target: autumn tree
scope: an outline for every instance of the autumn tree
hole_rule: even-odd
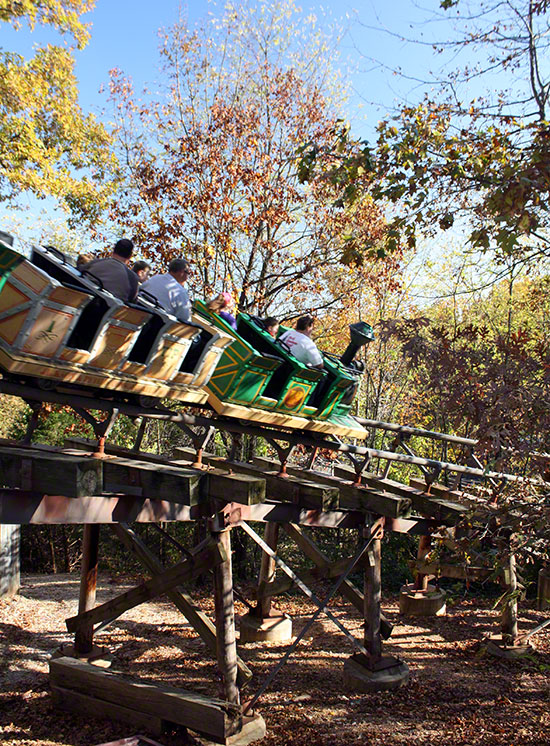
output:
[[[339,203],[333,186],[321,180],[302,185],[296,163],[298,151],[308,139],[330,142],[339,126],[340,83],[328,64],[332,41],[310,19],[302,16],[292,0],[275,3],[227,5],[224,14],[193,30],[181,21],[165,33],[161,52],[164,87],[162,96],[147,94],[140,100],[120,72],[114,72],[111,87],[117,122],[115,134],[125,171],[124,188],[113,207],[112,217],[131,229],[143,253],[160,265],[173,255],[184,252],[194,261],[197,293],[207,294],[222,287],[235,291],[241,310],[292,316],[306,310],[325,308],[336,301],[329,283],[336,272],[351,275],[356,264],[369,264],[385,231],[384,219],[368,191],[352,206]]]
[[[83,113],[78,102],[78,88],[74,70],[74,53],[88,42],[89,30],[80,16],[94,8],[95,0],[1,0],[0,5],[0,24],[9,24],[18,30],[25,24],[33,31],[37,25],[52,27],[70,42],[67,46],[49,44],[35,48],[34,55],[28,59],[15,52],[0,49],[0,200],[14,203],[23,193],[31,193],[39,198],[53,196],[71,211],[74,220],[97,216],[102,208],[102,200],[109,191],[104,182],[107,164],[113,170],[115,165],[109,150],[109,138],[105,129],[94,117]]]

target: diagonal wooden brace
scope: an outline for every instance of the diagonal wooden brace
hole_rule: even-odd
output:
[[[204,612],[196,606],[191,596],[180,588],[170,590],[165,593],[193,627],[211,652],[216,656],[217,650],[216,629],[214,624]],[[161,563],[131,528],[126,524],[113,524],[112,529],[121,541],[136,557],[143,566],[153,573],[158,574],[163,570]],[[238,672],[238,683],[240,687],[252,678],[252,672],[239,656],[237,660]]]
[[[90,610],[77,615],[66,620],[67,630],[71,632],[94,625],[107,619],[112,619],[116,618],[129,609],[169,591],[181,583],[192,579],[225,560],[222,546],[211,541],[191,559],[187,559],[165,570],[149,580],[119,596]]]

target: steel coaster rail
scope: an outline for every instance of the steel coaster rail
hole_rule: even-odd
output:
[[[434,440],[438,440],[451,443],[473,447],[478,444],[478,440],[458,436],[450,435],[433,431],[388,422],[355,417],[358,423],[366,427],[380,429],[406,435],[416,435]]]
[[[0,391],[26,399],[57,403],[65,405],[109,412],[117,411],[132,417],[144,417],[150,419],[168,421],[184,426],[192,426],[215,427],[229,432],[247,434],[287,442],[293,445],[301,445],[368,457],[370,459],[377,458],[422,467],[429,467],[437,472],[446,471],[475,476],[485,479],[495,479],[540,485],[548,484],[542,481],[499,472],[442,461],[350,444],[346,444],[304,431],[283,431],[215,416],[211,417],[192,415],[163,408],[144,407],[119,401],[95,399],[86,396],[52,391],[46,391],[0,379]]]

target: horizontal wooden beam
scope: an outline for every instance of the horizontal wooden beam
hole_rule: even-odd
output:
[[[356,486],[340,478],[317,471],[307,470],[294,466],[287,465],[287,472],[293,476],[299,475],[303,478],[309,479],[334,488],[339,491],[339,505],[341,509],[359,510],[393,518],[404,516],[409,513],[411,504],[410,499],[385,492],[383,488],[374,489],[362,486]],[[266,469],[273,468],[274,464],[268,459],[256,457],[252,460],[256,465]]]
[[[100,605],[65,620],[69,633],[109,619],[117,618],[126,611],[140,604],[165,593],[180,584],[196,577],[219,564],[225,560],[224,552],[219,543],[212,541],[197,554],[166,569],[149,580],[130,590]]]
[[[436,577],[445,577],[473,581],[482,581],[491,578],[497,583],[501,581],[502,572],[498,569],[460,564],[455,564],[439,562],[425,562],[410,560],[409,565],[413,571],[425,575],[430,575]]]
[[[72,658],[61,657],[50,661],[50,681],[53,688],[67,692],[74,691],[97,700],[120,705],[129,710],[148,714],[160,719],[183,726],[221,742],[238,731],[241,725],[240,708],[225,701],[206,697],[196,693],[160,684],[138,682]]]
[[[324,528],[355,528],[365,525],[366,516],[364,512],[356,511],[332,511],[308,510],[290,503],[278,503],[270,501],[257,505],[241,505],[237,503],[228,503],[223,506],[220,500],[220,511],[223,517],[223,521],[228,525],[237,525],[242,521],[249,521],[268,522],[272,521],[281,523],[290,522],[305,526]]]
[[[103,482],[103,462],[99,459],[77,455],[68,455],[52,451],[38,450],[2,445],[0,449],[0,470],[2,486],[9,488],[19,488],[29,491],[39,491],[43,493],[62,494],[72,498],[98,494],[104,491]]]
[[[279,470],[270,463],[268,468],[248,463],[232,461],[209,454],[202,454],[203,462],[222,470],[264,479],[266,486],[266,495],[270,498],[283,502],[291,502],[305,508],[328,510],[338,509],[339,503],[339,491],[337,487],[325,485],[302,475],[294,474],[292,478],[279,476]],[[182,459],[175,463],[180,463],[196,459],[194,451],[182,448],[175,448],[175,455]]]
[[[46,495],[42,493],[13,489],[0,489],[0,524],[69,524],[133,522],[157,522],[190,521],[203,517],[207,511],[207,505],[189,506],[167,501],[142,498],[130,495],[99,495],[88,497],[73,498],[62,495]]]
[[[131,725],[134,730],[145,730],[149,733],[160,737],[165,730],[164,726],[166,721],[152,714],[131,709],[120,703],[113,703],[98,699],[83,693],[75,691],[51,684],[50,686],[53,703],[56,707],[66,711],[80,714],[85,713],[88,718],[113,720]]]
[[[161,498],[172,495],[172,499],[181,503],[185,502],[178,491],[177,479],[193,475],[194,479],[192,493],[189,504],[193,505],[208,498],[223,499],[244,504],[254,504],[264,501],[266,494],[266,483],[261,472],[228,474],[228,470],[224,468],[213,468],[206,471],[191,468],[191,464],[196,460],[196,453],[188,449],[175,449],[185,454],[185,458],[168,460],[162,456],[141,451],[137,452],[107,443],[104,450],[112,458],[106,460],[106,474],[111,481],[107,482],[104,490],[119,491],[127,484],[134,488],[143,488],[138,494]],[[94,442],[88,440],[73,438],[65,441],[67,447],[74,450],[94,450]],[[158,485],[163,490],[160,494],[153,491]],[[126,472],[121,471],[121,466],[125,466]],[[213,458],[212,466],[218,466]],[[206,458],[203,463],[210,463]]]

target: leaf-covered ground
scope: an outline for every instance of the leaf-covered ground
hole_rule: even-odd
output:
[[[400,655],[410,666],[410,684],[396,691],[367,695],[345,691],[342,681],[343,662],[351,652],[348,642],[327,619],[314,625],[311,638],[304,642],[267,691],[259,708],[268,724],[265,745],[313,746],[414,744],[420,746],[460,745],[523,746],[550,744],[550,636],[547,628],[534,638],[538,653],[520,662],[508,662],[480,654],[478,642],[498,626],[498,616],[487,601],[462,600],[450,607],[446,617],[424,620],[402,620],[394,598],[383,604],[388,616],[396,625],[387,652]],[[89,746],[133,735],[137,729],[130,726],[60,712],[52,707],[48,687],[48,658],[53,649],[70,640],[63,620],[77,612],[78,576],[31,576],[23,577],[20,596],[0,601],[0,739],[8,746],[64,745]],[[130,611],[99,635],[97,641],[115,654],[117,668],[133,675],[219,696],[220,692],[215,666],[202,642],[170,603],[161,600]],[[255,644],[244,647],[242,654],[256,673],[252,688],[259,684],[281,657],[285,646]],[[313,611],[309,603],[292,597],[279,605],[294,618],[295,635]],[[361,621],[358,614],[343,603],[332,606],[341,621],[359,637]],[[548,616],[525,603],[521,606],[520,627],[523,632]],[[98,602],[102,602],[128,588],[104,578],[99,585]],[[168,734],[159,739],[167,746],[186,743],[184,735]],[[213,612],[213,600],[205,593],[200,601],[207,612]]]

